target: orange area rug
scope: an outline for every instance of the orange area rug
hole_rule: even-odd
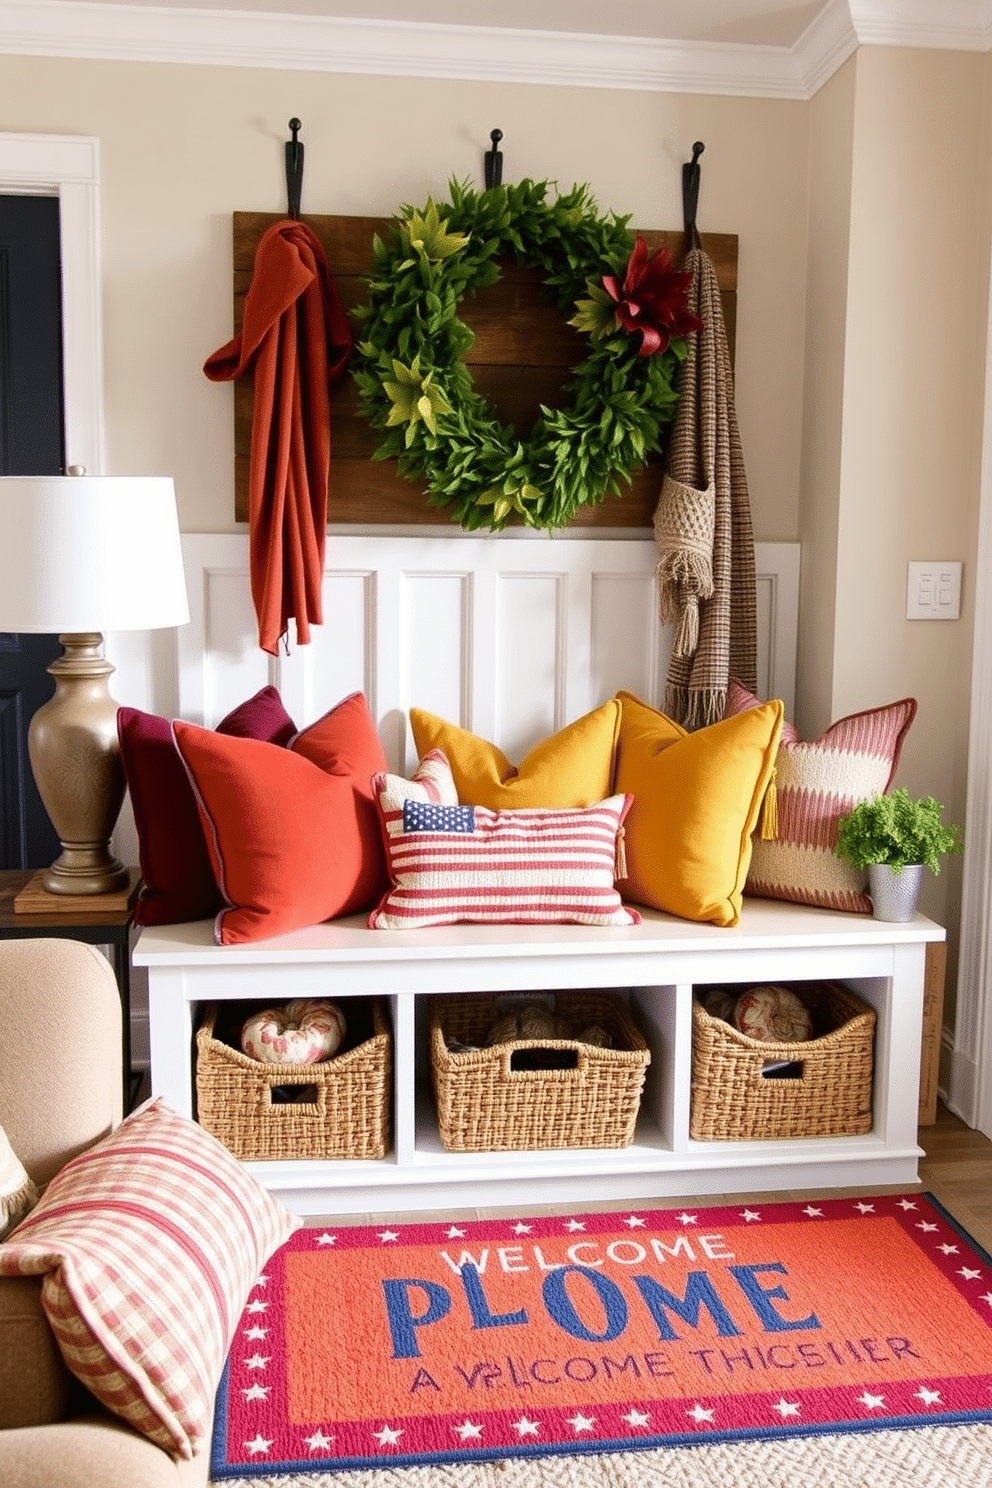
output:
[[[213,1479],[560,1454],[589,1453],[992,1420],[992,1261],[929,1195],[913,1194],[720,1208],[632,1209],[509,1219],[300,1230],[274,1255],[252,1293],[233,1344],[219,1397],[211,1469]]]

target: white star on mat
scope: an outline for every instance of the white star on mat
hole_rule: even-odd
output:
[[[266,1300],[256,1299],[249,1302],[243,1311],[250,1313],[261,1313],[267,1311],[269,1304]]]
[[[244,1360],[244,1368],[255,1370],[266,1368],[271,1358],[256,1354]]]
[[[760,1221],[762,1217],[760,1213],[756,1211],[745,1209],[740,1216],[747,1222],[751,1222]]]
[[[595,1418],[586,1417],[578,1412],[573,1418],[567,1418],[568,1422],[573,1428],[576,1434],[585,1431],[591,1431],[595,1423]]]
[[[444,1232],[447,1238],[461,1238],[465,1236],[465,1230],[455,1225],[452,1225]]]
[[[631,1408],[631,1410],[620,1418],[625,1421],[632,1427],[643,1427],[649,1424],[650,1419],[647,1413]]]
[[[822,1217],[823,1213],[822,1209],[811,1205],[804,1207],[803,1211],[809,1218],[817,1217]]]
[[[269,1278],[267,1274],[263,1273],[258,1276],[254,1284],[254,1287],[263,1287],[268,1284]]]
[[[628,1216],[624,1222],[629,1228],[645,1227],[645,1220],[638,1216],[632,1214]]]
[[[712,1409],[704,1408],[697,1403],[692,1409],[686,1412],[687,1415],[693,1417],[698,1425],[704,1422],[713,1423],[715,1416],[715,1411]]]
[[[398,1242],[398,1233],[390,1230],[385,1230],[378,1233],[378,1237],[382,1243]]]
[[[259,1434],[253,1439],[244,1443],[245,1449],[253,1455],[261,1453],[267,1452],[271,1446],[274,1439],[265,1439]]]
[[[800,1413],[800,1405],[796,1402],[789,1402],[780,1397],[780,1399],[772,1408],[778,1412],[784,1420],[789,1417],[798,1417]]]
[[[328,1449],[334,1439],[333,1434],[330,1436],[319,1430],[309,1437],[304,1437],[304,1442],[311,1452],[322,1451]]]
[[[336,1242],[337,1236],[325,1231],[315,1238],[318,1246],[333,1246]]]
[[[521,1439],[526,1435],[538,1436],[540,1427],[540,1423],[531,1421],[525,1416],[513,1424]]]
[[[958,1268],[957,1274],[966,1280],[973,1280],[980,1279],[982,1275],[981,1271],[977,1269],[966,1267]]]
[[[884,1397],[879,1395],[873,1395],[866,1391],[858,1399],[860,1403],[864,1405],[866,1409],[878,1409],[884,1407]]]
[[[915,1227],[926,1233],[934,1233],[938,1231],[938,1226],[932,1222],[920,1221]]]
[[[867,1204],[862,1202],[858,1202],[853,1206],[863,1215],[873,1213],[875,1212],[875,1206],[872,1204]]]
[[[268,1328],[255,1325],[244,1330],[244,1336],[249,1339],[254,1340],[262,1340],[267,1336]]]
[[[914,1210],[918,1207],[916,1203],[907,1199],[903,1199],[899,1201],[899,1207],[905,1210]]]
[[[385,1424],[380,1431],[372,1433],[373,1437],[379,1441],[381,1445],[395,1445],[399,1440],[403,1433],[403,1428],[392,1428]]]
[[[695,1214],[690,1214],[684,1211],[679,1217],[679,1222],[684,1226],[693,1225],[698,1222],[698,1216]]]
[[[983,1295],[979,1300],[983,1301],[992,1306],[992,1292]]]
[[[248,1402],[255,1400],[266,1400],[272,1386],[264,1386],[256,1383],[249,1387],[241,1389],[245,1399]]]
[[[919,1389],[915,1394],[925,1405],[933,1405],[941,1403],[941,1396],[939,1392],[931,1390],[924,1386]]]
[[[949,1243],[945,1243],[937,1248],[944,1254],[947,1255],[958,1254],[958,1246]]]
[[[533,1226],[522,1222],[518,1222],[513,1228],[513,1233],[520,1235],[531,1233]]]
[[[586,1227],[584,1222],[573,1219],[567,1222],[566,1229],[572,1232],[585,1231]]]
[[[460,1425],[453,1426],[452,1430],[461,1437],[463,1441],[470,1439],[477,1439],[481,1437],[482,1433],[482,1426],[467,1420]]]

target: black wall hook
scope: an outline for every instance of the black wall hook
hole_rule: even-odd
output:
[[[300,216],[304,158],[304,147],[297,137],[302,125],[298,118],[294,117],[289,120],[289,127],[292,133],[292,140],[285,143],[285,159],[289,217],[295,220]]]
[[[503,155],[497,147],[503,136],[501,129],[493,129],[490,136],[491,140],[491,149],[485,153],[484,159],[485,181],[485,189],[490,189],[501,184]]]
[[[705,148],[703,142],[697,141],[693,144],[691,161],[684,163],[682,169],[683,204],[685,229],[689,248],[698,247],[700,243],[696,222],[701,171],[698,161]]]

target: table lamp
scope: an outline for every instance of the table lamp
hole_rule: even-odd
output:
[[[124,799],[125,780],[118,748],[115,702],[108,692],[108,679],[115,669],[103,656],[103,631],[158,629],[188,623],[189,613],[173,481],[169,478],[87,476],[76,466],[65,476],[0,477],[0,632],[58,634],[64,652],[47,669],[55,680],[55,695],[32,716],[27,746],[39,794],[61,842],[63,852],[41,876],[42,888],[56,895],[94,895],[114,892],[128,884],[128,872],[114,856],[109,843]]]

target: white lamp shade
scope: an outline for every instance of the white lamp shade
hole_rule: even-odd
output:
[[[154,629],[187,623],[189,612],[173,480],[167,477],[54,476],[0,478],[0,630],[15,633],[72,633]]]

